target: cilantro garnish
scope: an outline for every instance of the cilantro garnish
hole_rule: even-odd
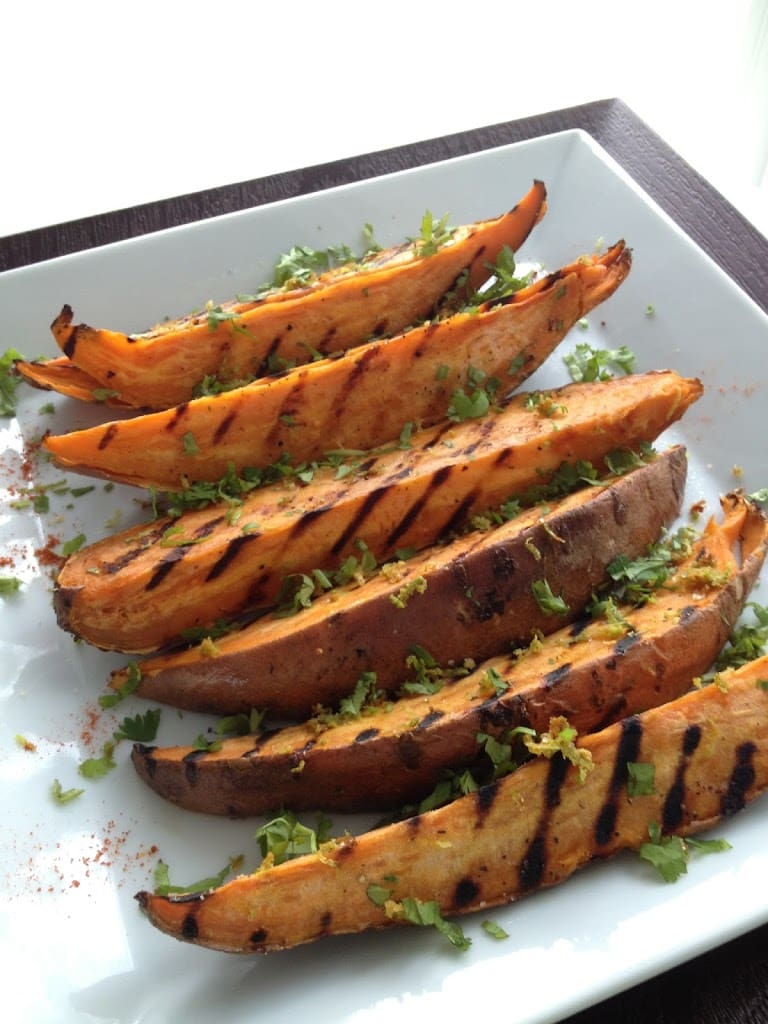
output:
[[[492,406],[501,383],[499,379],[493,376],[489,377],[484,371],[471,365],[467,371],[467,383],[464,390],[458,388],[454,391],[446,414],[448,419],[458,422],[474,418],[480,418],[487,414]]]
[[[240,865],[242,858],[239,856],[231,859],[223,869],[215,875],[205,878],[185,886],[181,886],[170,883],[168,864],[159,859],[154,872],[155,894],[162,896],[176,894],[204,892],[221,885],[227,876]]]
[[[570,610],[568,605],[561,596],[553,594],[550,585],[546,579],[532,581],[532,591],[534,596],[541,611],[548,615],[566,615]]]
[[[318,820],[317,829],[313,829],[299,822],[294,813],[286,810],[282,815],[271,820],[259,828],[255,834],[263,857],[270,857],[271,863],[276,865],[307,854],[317,852],[318,846],[328,840],[330,823],[327,819],[322,818]]]
[[[81,549],[86,542],[86,537],[84,533],[80,533],[63,544],[62,547],[61,552],[63,556],[67,557],[75,553]]]
[[[635,361],[635,355],[625,344],[616,349],[596,349],[587,343],[577,343],[572,353],[564,355],[563,360],[573,381],[578,382],[590,382],[598,380],[606,380],[612,378],[617,368],[627,375],[633,372]]]
[[[649,841],[642,844],[638,852],[640,857],[653,865],[666,882],[674,882],[682,875],[687,873],[687,864],[691,852],[706,853],[720,852],[731,849],[730,843],[722,839],[700,840],[693,838],[684,839],[676,835],[662,836],[660,826],[653,822],[648,829]]]
[[[114,751],[117,744],[115,740],[104,742],[102,750],[102,756],[87,759],[80,764],[78,768],[79,773],[85,778],[93,780],[98,779],[103,777],[116,768],[116,764],[114,760]]]
[[[120,723],[117,731],[113,734],[115,741],[126,740],[135,742],[150,743],[155,739],[161,715],[161,708],[150,709],[144,714],[138,714],[132,717],[126,716]]]
[[[62,805],[68,804],[83,794],[85,790],[77,788],[71,788],[64,790],[59,780],[54,778],[51,788],[51,796],[55,803]]]
[[[416,243],[416,255],[420,257],[427,257],[435,254],[441,246],[445,245],[453,235],[454,229],[448,226],[448,214],[444,214],[439,220],[435,220],[431,211],[427,210],[423,215],[420,226],[420,234],[417,238],[409,239],[409,241]]]
[[[649,796],[655,794],[655,767],[653,763],[645,762],[627,762],[628,777],[627,784],[627,796]]]
[[[17,577],[0,576],[0,597],[6,598],[15,594],[20,590],[22,583],[21,579]]]
[[[21,380],[16,374],[14,368],[15,361],[23,358],[20,352],[12,348],[7,350],[0,358],[0,417],[11,417],[15,415],[16,409],[16,391]]]
[[[399,903],[394,911],[394,916],[400,916],[410,923],[418,926],[433,927],[448,939],[451,944],[463,951],[469,949],[472,940],[466,936],[460,926],[454,922],[446,921],[442,916],[437,901],[424,901],[411,897],[405,897]]]
[[[98,698],[98,702],[102,708],[112,708],[137,690],[141,680],[141,672],[136,662],[130,662],[127,667],[127,677],[125,682],[115,691],[102,695]]]
[[[489,920],[482,921],[482,927],[485,932],[493,938],[497,940],[503,940],[509,937],[509,935],[501,926],[494,922]]]
[[[727,644],[718,657],[715,668],[720,671],[726,668],[737,668],[764,655],[768,644],[768,606],[762,606],[753,602],[748,602],[744,608],[752,608],[756,620],[756,624],[743,623],[734,630]]]

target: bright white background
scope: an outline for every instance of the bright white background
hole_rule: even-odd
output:
[[[301,0],[188,2],[135,0],[124,4],[18,0],[2,4],[0,79],[3,139],[0,149],[0,236],[81,216],[618,95],[759,226],[768,233],[768,198],[764,167],[768,151],[768,0],[667,0],[518,3],[504,2]]]

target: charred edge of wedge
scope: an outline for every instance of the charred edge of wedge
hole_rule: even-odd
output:
[[[502,905],[542,888],[562,882],[591,860],[607,858],[622,850],[640,848],[654,824],[666,835],[688,836],[738,812],[768,787],[768,658],[723,675],[720,686],[708,686],[582,739],[577,746],[591,754],[592,768],[581,781],[578,770],[557,754],[549,761],[537,758],[511,775],[445,807],[372,832],[326,844],[320,852],[242,876],[208,892],[164,897],[141,891],[136,898],[154,926],[178,939],[229,952],[250,953],[288,948],[332,934],[354,933],[406,923],[396,910],[401,899],[435,900],[443,916],[458,915]],[[655,791],[647,796],[628,795],[628,763],[653,763]],[[389,889],[391,901],[374,903],[369,894],[370,885]]]
[[[650,463],[549,504],[546,510],[531,508],[506,524],[425,551],[398,566],[403,575],[389,583],[384,571],[358,585],[335,588],[292,617],[268,616],[217,641],[141,662],[138,695],[189,710],[233,714],[264,706],[286,717],[310,715],[315,704],[333,705],[352,690],[361,671],[377,671],[377,687],[389,692],[401,684],[407,655],[417,643],[444,664],[470,657],[480,659],[526,643],[535,629],[546,635],[574,617],[603,578],[605,566],[619,553],[636,558],[679,513],[686,481],[687,454],[678,446],[655,457]],[[539,578],[557,579],[557,591],[571,610],[567,616],[546,615],[535,600],[530,585]],[[395,603],[402,588],[422,579],[427,589],[410,597],[404,609]],[[118,689],[128,681],[128,669],[113,671],[110,685]]]
[[[220,749],[210,753],[187,747],[159,748],[135,745],[131,760],[142,779],[160,795],[190,810],[239,817],[280,809],[342,811],[390,809],[425,796],[439,781],[444,770],[465,768],[479,762],[478,731],[498,736],[521,724],[544,733],[551,717],[563,714],[578,732],[592,732],[617,719],[678,697],[689,687],[691,678],[706,672],[725,643],[764,562],[768,536],[768,523],[759,511],[740,500],[727,501],[730,522],[715,534],[712,523],[695,544],[692,553],[650,603],[638,609],[620,608],[630,628],[614,641],[606,620],[594,620],[578,630],[558,630],[526,657],[504,656],[485,663],[469,677],[449,684],[433,696],[409,698],[321,733],[309,726],[289,727],[259,736],[224,741]],[[690,590],[684,575],[702,564],[713,570],[735,570],[726,583]],[[723,535],[733,526],[743,534],[741,568]],[[496,696],[485,681],[491,671],[510,688]]]

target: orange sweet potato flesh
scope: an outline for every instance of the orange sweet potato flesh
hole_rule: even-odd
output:
[[[288,718],[310,716],[316,704],[331,706],[352,691],[362,671],[376,671],[378,689],[391,692],[402,683],[407,655],[418,644],[445,663],[478,660],[527,643],[534,630],[546,635],[576,615],[603,580],[605,567],[617,555],[638,556],[678,514],[686,480],[687,452],[678,446],[623,476],[523,512],[509,522],[428,549],[359,583],[334,588],[294,616],[268,615],[215,641],[143,661],[137,695],[186,709],[226,714],[247,713],[256,706]],[[555,581],[558,593],[572,610],[568,616],[546,614],[533,597],[532,581],[543,578]],[[111,684],[119,690],[128,680],[128,670],[114,671]],[[408,587],[415,588],[406,602],[397,599]],[[423,581],[425,589],[416,592],[414,581]]]
[[[108,389],[74,364],[65,355],[47,360],[35,361],[16,360],[14,364],[15,371],[30,384],[41,389],[53,391],[80,401],[94,403],[102,403],[110,407],[123,408],[128,406],[112,390]]]
[[[768,524],[759,511],[735,495],[725,500],[726,518],[721,527],[711,520],[689,555],[650,602],[638,608],[619,607],[625,625],[617,627],[603,618],[591,620],[576,631],[561,628],[520,656],[508,653],[482,663],[476,671],[428,696],[410,696],[322,731],[317,720],[264,734],[224,740],[219,750],[207,752],[195,747],[134,747],[132,758],[138,772],[154,791],[188,810],[239,817],[283,809],[341,811],[390,810],[427,796],[447,770],[478,764],[478,732],[502,737],[506,730],[522,725],[545,733],[551,717],[562,715],[581,733],[595,731],[608,723],[681,696],[690,687],[690,679],[705,673],[728,638],[764,562],[768,536]],[[701,565],[728,577],[703,584],[696,572]],[[497,694],[496,685],[509,687]]]
[[[245,498],[236,523],[222,504],[184,514],[180,520],[161,519],[95,542],[72,555],[59,572],[54,599],[60,625],[96,646],[140,654],[177,642],[183,632],[253,608],[268,608],[275,600],[286,575],[321,569],[331,571],[363,541],[379,562],[391,559],[400,548],[424,548],[465,522],[468,517],[550,478],[562,462],[588,458],[600,470],[606,454],[617,448],[637,448],[642,441],[651,442],[702,394],[701,383],[667,370],[556,389],[545,403],[532,404],[517,394],[504,409],[480,419],[416,431],[407,450],[389,450],[362,463],[355,474],[339,480],[334,470],[320,470],[306,487],[280,483],[264,487]]]
[[[278,376],[171,409],[47,438],[43,444],[60,467],[132,484],[175,491],[183,480],[219,480],[231,467],[268,466],[288,453],[295,462],[320,460],[328,450],[349,449],[366,450],[399,437],[405,423],[431,425],[445,418],[454,392],[467,387],[468,368],[499,381],[501,396],[512,391],[544,361],[579,319],[610,296],[624,280],[631,266],[630,251],[620,242],[601,257],[586,257],[513,294],[508,300],[411,330],[401,335],[355,347],[339,358],[322,360]]]
[[[430,316],[443,296],[466,270],[475,289],[490,276],[486,263],[493,264],[505,245],[517,251],[546,210],[546,190],[543,182],[537,181],[508,214],[457,229],[451,241],[430,255],[419,256],[420,243],[411,243],[380,252],[359,267],[330,271],[306,287],[269,293],[259,301],[223,303],[221,309],[228,316],[211,329],[205,312],[159,325],[147,333],[131,335],[74,324],[72,309],[66,305],[52,325],[54,337],[67,358],[104,386],[118,392],[123,401],[139,407],[166,408],[191,400],[194,388],[209,374],[228,382],[249,379],[269,371],[269,360],[308,363],[313,352],[328,353],[341,351],[374,335],[383,336],[403,330],[407,325]]]
[[[659,825],[664,834],[691,835],[740,810],[768,787],[768,691],[758,683],[768,678],[768,657],[723,675],[723,687],[709,686],[581,738],[577,746],[591,754],[593,767],[582,781],[578,769],[557,754],[549,760],[538,757],[512,774],[443,807],[356,837],[348,836],[324,845],[319,852],[242,876],[205,893],[162,896],[143,891],[136,896],[152,925],[178,939],[229,952],[254,953],[293,947],[332,934],[354,933],[406,924],[397,906],[406,897],[427,902],[435,899],[443,916],[459,915],[512,902],[536,890],[562,882],[588,862],[642,846],[651,825]],[[647,796],[628,796],[628,762],[651,762],[654,766],[654,792]],[[392,896],[386,905],[369,897],[370,886],[384,887]]]

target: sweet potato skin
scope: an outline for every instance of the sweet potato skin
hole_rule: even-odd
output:
[[[545,360],[577,321],[616,290],[629,272],[632,257],[622,242],[600,257],[585,258],[513,294],[507,301],[415,328],[404,334],[356,347],[335,359],[327,359],[218,395],[197,399],[176,408],[45,438],[44,445],[60,467],[135,485],[175,490],[182,480],[219,480],[231,465],[239,473],[244,467],[273,465],[287,452],[296,463],[321,460],[330,449],[368,450],[397,439],[406,423],[429,426],[445,418],[454,392],[467,387],[467,368],[499,381],[502,396],[514,390]]]
[[[600,470],[605,455],[616,448],[635,448],[643,441],[652,441],[701,395],[701,383],[666,370],[652,373],[566,387],[552,393],[559,410],[556,420],[529,406],[525,395],[514,396],[503,411],[455,426],[423,429],[412,436],[410,449],[385,452],[364,464],[366,472],[338,481],[333,471],[318,474],[307,487],[288,489],[282,484],[264,487],[245,498],[238,523],[228,521],[224,506],[186,513],[179,521],[163,519],[98,541],[72,555],[59,572],[54,598],[59,624],[96,646],[138,654],[177,643],[182,631],[273,604],[286,575],[320,568],[332,572],[363,540],[378,561],[390,560],[401,547],[423,548],[452,531],[471,516],[550,478],[564,460],[590,459]],[[246,534],[241,524],[258,524]],[[169,528],[182,532],[168,540]]]
[[[223,715],[265,708],[280,716],[307,717],[317,704],[333,705],[352,690],[361,671],[376,671],[378,688],[391,692],[401,683],[407,654],[416,643],[446,663],[470,657],[479,660],[527,642],[535,629],[545,634],[576,614],[602,580],[605,566],[618,554],[639,555],[678,514],[686,479],[687,461],[684,448],[675,448],[601,488],[590,488],[549,504],[547,510],[532,508],[505,525],[429,549],[403,563],[394,580],[381,573],[359,586],[347,586],[317,598],[310,607],[291,617],[269,616],[217,641],[213,658],[208,645],[142,662],[138,695],[189,710],[208,711]],[[550,579],[572,611],[566,618],[544,614],[532,594],[531,583],[540,577]],[[416,578],[426,581],[424,593],[413,593],[402,609],[392,600]],[[128,678],[125,670],[113,673],[112,684],[118,689]]]
[[[239,817],[286,809],[335,811],[390,810],[425,797],[434,788],[447,768],[460,769],[480,762],[477,733],[499,735],[522,724],[544,733],[552,717],[563,714],[580,733],[596,731],[610,722],[681,696],[711,665],[730,634],[764,562],[768,538],[768,524],[760,512],[737,497],[728,500],[728,518],[722,529],[711,522],[685,563],[653,601],[636,610],[620,610],[633,629],[617,637],[603,620],[595,620],[580,628],[575,639],[568,628],[555,631],[538,649],[518,658],[509,654],[483,662],[475,672],[429,696],[404,698],[383,710],[319,732],[310,722],[261,736],[225,740],[217,751],[205,752],[189,747],[155,748],[136,745],[131,756],[136,770],[152,789],[188,810]],[[691,589],[682,582],[686,572],[702,564],[733,574],[722,587]],[[490,670],[509,687],[499,695],[484,682]],[[741,533],[744,537],[741,567],[735,552]]]
[[[757,683],[768,678],[768,659],[764,658],[726,676],[727,689],[710,686],[581,738],[578,745],[592,754],[593,768],[581,782],[577,770],[557,755],[548,762],[539,757],[511,775],[446,806],[360,836],[343,838],[313,854],[241,877],[205,893],[163,897],[143,891],[136,896],[152,924],[177,939],[229,952],[251,953],[288,948],[332,934],[353,933],[405,923],[394,905],[376,905],[367,893],[370,885],[388,887],[393,902],[408,897],[424,901],[436,900],[444,916],[462,914],[512,902],[536,890],[562,882],[589,861],[641,846],[651,824],[659,824],[665,834],[690,835],[740,810],[768,787],[768,691]],[[655,768],[654,793],[648,796],[627,796],[627,765],[629,761],[652,762]]]
[[[51,327],[59,347],[75,364],[106,387],[119,392],[122,401],[140,407],[166,409],[192,399],[194,387],[212,373],[227,382],[267,374],[270,360],[307,363],[315,351],[326,354],[354,346],[374,335],[383,336],[403,330],[409,324],[430,316],[440,300],[466,269],[475,288],[488,277],[487,262],[493,264],[504,244],[517,251],[546,210],[546,187],[538,180],[508,214],[458,229],[452,241],[431,255],[419,256],[417,242],[381,252],[356,272],[329,271],[311,285],[268,295],[257,301],[224,303],[221,308],[224,315],[212,328],[205,312],[161,325],[147,333],[128,336],[115,331],[94,329],[86,324],[75,325],[71,307],[65,306]]]

